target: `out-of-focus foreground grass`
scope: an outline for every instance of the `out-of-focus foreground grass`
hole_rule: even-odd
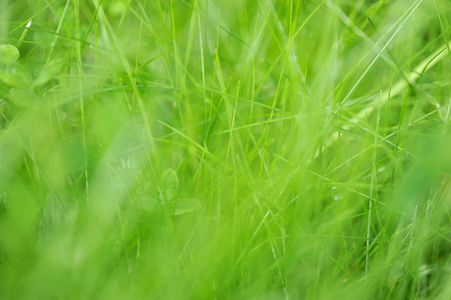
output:
[[[1,1],[0,17],[0,123],[0,299],[451,299],[451,139],[448,133],[451,97],[451,54],[448,44],[451,34],[451,3],[446,0],[314,0],[310,1],[240,0],[45,0]],[[21,54],[17,61],[15,46]]]

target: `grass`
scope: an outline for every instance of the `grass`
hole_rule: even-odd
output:
[[[451,299],[451,204],[450,67],[451,7],[447,0],[375,1],[321,0],[304,1],[116,0],[81,0],[4,1],[0,13],[0,201],[0,299]]]

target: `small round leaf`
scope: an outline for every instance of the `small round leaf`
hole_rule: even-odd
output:
[[[163,173],[161,177],[161,187],[163,190],[164,196],[167,201],[175,199],[177,195],[179,187],[179,181],[178,177],[176,173],[173,169],[168,169],[163,172]]]
[[[7,44],[4,44],[0,45],[0,64],[11,64],[15,62],[20,57],[20,53],[18,49],[15,46]]]

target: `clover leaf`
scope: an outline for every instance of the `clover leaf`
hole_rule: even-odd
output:
[[[161,198],[155,198],[143,196],[137,202],[138,207],[144,210],[149,212],[153,212],[159,209],[161,204],[165,205],[172,213],[175,216],[191,212],[197,211],[202,209],[202,203],[196,199],[177,199],[178,192],[179,188],[179,180],[176,171],[172,169],[166,169],[162,174],[160,180],[160,192]]]
[[[17,61],[20,56],[20,52],[19,51],[15,46],[8,44],[4,44],[0,45],[0,64],[9,65]]]

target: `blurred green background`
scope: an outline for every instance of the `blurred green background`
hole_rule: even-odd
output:
[[[0,0],[0,259],[0,299],[450,299],[451,203],[451,137],[448,130],[451,99],[451,56],[450,45],[451,3],[446,0],[297,0],[22,0]]]

